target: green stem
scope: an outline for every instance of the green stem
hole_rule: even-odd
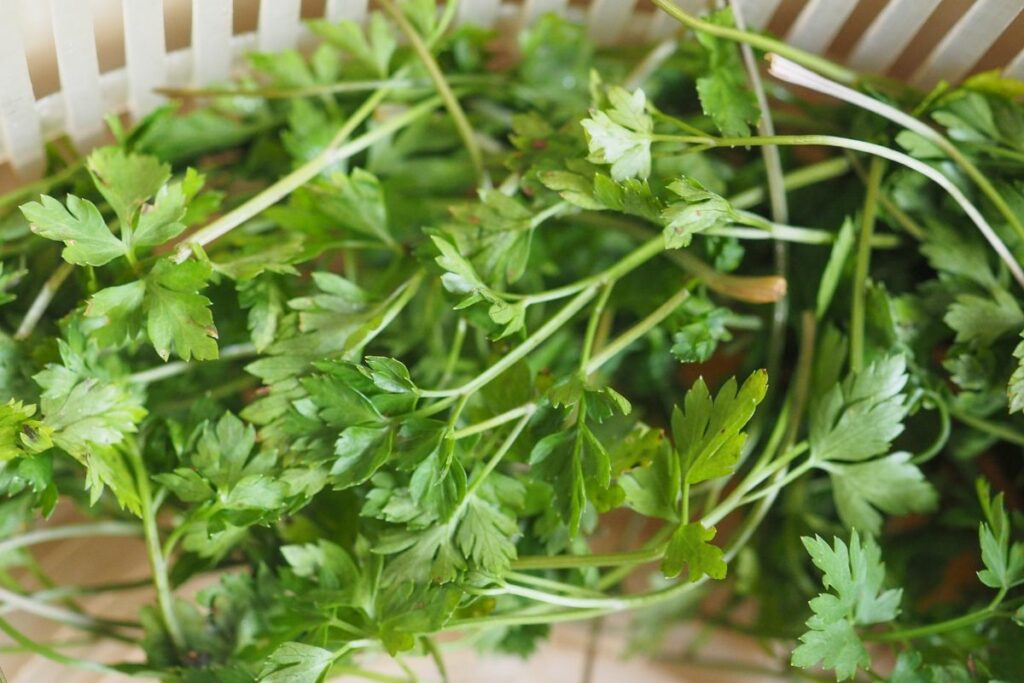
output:
[[[139,623],[133,622],[101,619],[45,602],[41,602],[32,597],[16,593],[0,587],[0,602],[14,609],[89,632],[103,635],[128,642],[133,640],[118,633],[112,629],[125,628],[139,628]]]
[[[605,285],[602,289],[589,318],[581,350],[580,363],[580,368],[584,371],[591,357],[593,349],[599,322],[607,303],[614,285],[614,281]]]
[[[394,4],[391,0],[379,0],[380,7],[396,22],[429,75],[445,105],[467,150],[477,178],[481,182],[486,183],[486,172],[482,154],[471,125],[463,109],[436,60],[419,34],[405,16]]]
[[[163,620],[172,643],[178,653],[183,653],[186,647],[184,635],[174,610],[174,604],[168,576],[165,557],[160,546],[159,532],[157,528],[155,514],[152,505],[152,494],[149,482],[149,476],[141,455],[135,448],[129,448],[126,452],[135,472],[141,507],[141,513],[148,555],[153,575],[153,582],[157,593],[158,601]]]
[[[156,92],[165,96],[175,98],[224,97],[255,97],[267,99],[286,99],[338,94],[367,92],[383,89],[391,90],[425,88],[433,87],[433,83],[426,79],[393,78],[387,79],[345,81],[301,87],[281,88],[179,87],[170,87],[156,88]],[[502,80],[490,75],[466,74],[452,74],[447,77],[448,81],[460,85],[496,85]]]
[[[782,180],[783,188],[789,192],[840,177],[848,173],[851,167],[850,161],[841,155],[810,165],[802,167],[783,175]],[[756,186],[738,193],[728,198],[729,203],[736,209],[749,209],[762,203],[768,197],[764,186]]]
[[[877,214],[879,192],[884,171],[884,162],[876,156],[872,161],[868,172],[867,189],[864,204],[854,272],[850,330],[850,367],[853,372],[860,372],[863,366],[864,356],[865,314],[867,281],[870,267],[871,245]]]
[[[986,419],[973,416],[954,407],[950,407],[950,415],[955,419],[970,427],[989,434],[1003,440],[1020,446],[1024,446],[1024,435],[1017,431],[1007,426]]]
[[[463,501],[463,506],[474,496],[484,481],[497,466],[515,443],[532,416],[532,412],[524,415],[511,431],[498,449],[479,472],[468,486]]]
[[[906,641],[944,633],[961,629],[986,620],[994,615],[997,607],[1006,593],[1004,588],[996,597],[991,604],[980,610],[952,619],[920,627],[877,633],[865,633],[862,637],[866,640],[882,642]]]
[[[139,536],[143,530],[139,523],[127,522],[109,521],[104,522],[69,525],[39,529],[28,532],[0,541],[0,557],[18,548],[26,547],[43,543],[74,538],[124,536]]]
[[[450,437],[457,440],[483,432],[489,431],[497,427],[512,421],[518,418],[531,415],[536,411],[537,407],[536,403],[530,402],[514,408],[488,419],[452,432]]]
[[[823,58],[767,36],[709,22],[694,16],[684,11],[671,0],[653,0],[654,4],[675,19],[690,28],[716,37],[747,44],[758,49],[779,54],[805,65],[836,80],[849,83],[857,79],[857,73]]]
[[[124,675],[121,671],[98,662],[78,658],[66,655],[44,644],[37,642],[23,634],[7,621],[0,616],[0,630],[26,650],[42,657],[63,665],[105,674]]]
[[[605,346],[601,351],[584,365],[584,374],[590,375],[606,363],[663,321],[690,296],[689,290],[684,288],[661,304],[658,308],[625,332]]]
[[[73,264],[64,262],[48,278],[31,304],[22,321],[14,335],[14,339],[21,340],[28,338],[32,333],[44,313],[60,287],[74,269]]]
[[[764,226],[753,228],[749,227],[727,226],[709,229],[702,234],[735,237],[739,239],[762,240],[772,239],[787,242],[804,244],[821,245],[831,244],[835,242],[836,234],[831,231],[765,222]],[[881,248],[892,248],[900,245],[900,239],[892,235],[871,235],[870,240],[870,246]]]
[[[552,569],[576,569],[586,567],[610,567],[640,564],[660,559],[664,552],[664,543],[659,545],[632,551],[604,554],[580,555],[528,556],[519,558],[512,563],[512,569],[517,570]]]
[[[433,97],[382,123],[347,144],[342,144],[363,121],[368,118],[389,92],[380,89],[369,97],[347,120],[324,149],[314,157],[278,180],[245,202],[199,230],[183,241],[176,252],[175,259],[179,263],[189,258],[194,248],[204,246],[222,237],[232,230],[281,200],[312,179],[329,166],[356,154],[433,111],[443,101],[438,97]]]
[[[175,361],[130,374],[127,378],[127,381],[134,384],[149,384],[182,374],[190,370],[201,366],[206,367],[206,363],[195,363],[183,361]],[[249,342],[222,347],[216,360],[225,361],[250,357],[257,354],[255,346]]]
[[[887,147],[865,141],[830,135],[781,135],[769,137],[758,136],[729,138],[674,136],[677,141],[695,144],[709,144],[718,147],[757,146],[768,144],[789,146],[825,146],[853,150],[883,158],[911,169],[933,181],[949,194],[971,220],[1007,266],[1016,281],[1024,288],[1024,270],[978,209],[949,178],[932,167],[910,156]]]

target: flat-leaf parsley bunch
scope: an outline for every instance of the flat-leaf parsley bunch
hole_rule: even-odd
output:
[[[728,10],[697,19],[666,0],[655,1],[688,29],[677,40],[649,49],[596,50],[581,27],[549,15],[512,40],[471,26],[453,27],[456,3],[381,0],[366,25],[311,23],[321,42],[312,53],[253,54],[247,76],[218,88],[167,91],[173,101],[129,130],[110,119],[116,143],[79,158],[62,140],[51,145],[50,175],[0,198],[3,308],[0,341],[0,628],[21,648],[72,666],[187,682],[316,682],[341,674],[393,680],[363,668],[368,652],[440,654],[437,639],[527,655],[555,623],[635,611],[637,648],[656,648],[669,625],[690,617],[785,644],[777,673],[902,682],[1024,680],[1024,545],[1021,534],[1024,284],[1024,85],[988,74],[923,95],[882,79],[863,77],[762,35],[736,29]],[[52,586],[32,558],[31,546],[44,540],[134,534],[144,539],[156,598],[131,622],[83,612],[74,596],[135,585]],[[27,610],[85,632],[142,646],[145,663],[99,663],[24,636],[1,615],[10,608]],[[89,520],[61,527],[42,523],[58,505],[77,506]],[[724,585],[714,613],[700,608],[702,593]],[[770,77],[757,70],[760,53],[770,53]],[[180,587],[194,578],[207,586],[196,595]],[[697,644],[679,657],[701,661]]]

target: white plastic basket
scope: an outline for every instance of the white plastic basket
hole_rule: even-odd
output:
[[[204,84],[224,79],[245,52],[256,49],[270,51],[299,46],[311,37],[302,24],[303,16],[361,20],[368,10],[368,0],[152,0],[0,0],[0,163],[10,163],[22,180],[41,172],[45,142],[65,133],[85,150],[101,140],[106,112],[128,112],[135,119],[161,103],[153,88],[167,84]],[[1024,78],[1024,0],[740,0],[747,26],[771,28],[799,47],[822,54],[854,33],[858,39],[843,54],[854,68],[876,72],[890,71],[912,45],[925,41],[915,68],[906,77],[915,85],[929,87],[941,78],[956,81],[972,72],[1000,44],[1006,54],[1000,62],[1009,77]],[[572,15],[586,23],[595,38],[602,42],[657,39],[669,35],[678,26],[663,13],[652,11],[644,0],[521,0],[462,0],[460,20],[516,28],[549,10]],[[123,65],[101,72],[103,53],[123,54]],[[168,51],[166,34],[190,35],[187,47]],[[704,0],[675,0],[682,7],[696,11],[710,3]],[[253,15],[255,32],[235,32],[233,25],[245,25],[246,15]],[[54,75],[59,76],[59,90],[53,91]]]

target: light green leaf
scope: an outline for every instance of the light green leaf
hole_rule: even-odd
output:
[[[278,646],[265,662],[260,674],[260,683],[320,683],[333,663],[335,655],[331,652],[322,648],[297,642],[285,642]]]
[[[118,147],[109,146],[94,150],[87,159],[87,167],[98,189],[110,205],[123,225],[133,225],[138,212],[149,198],[156,194],[170,177],[170,166],[154,156],[127,153]]]
[[[669,189],[681,198],[664,209],[662,216],[666,224],[663,231],[666,249],[686,248],[691,243],[693,235],[715,228],[727,226],[739,218],[730,204],[722,197],[708,190],[696,179],[689,177],[683,177],[668,185]]]
[[[146,279],[146,291],[145,304],[147,320],[146,330],[152,343],[160,357],[167,360],[173,351],[184,360],[211,360],[218,357],[217,334],[210,308],[211,301],[198,293],[206,287],[211,272],[208,264],[193,259],[177,265],[168,259],[160,259]]]
[[[710,578],[720,580],[726,578],[727,568],[721,548],[710,543],[716,535],[715,527],[706,528],[698,522],[680,525],[672,536],[667,547],[661,568],[665,576],[671,578],[679,575],[685,566],[687,570],[686,580],[695,581],[706,575]]]
[[[32,231],[48,239],[64,242],[66,246],[62,253],[64,260],[75,265],[101,266],[126,253],[125,245],[110,232],[100,212],[92,202],[68,194],[66,208],[54,198],[44,195],[39,202],[31,202],[21,206],[21,211],[30,223]]]
[[[590,118],[584,119],[581,123],[587,135],[590,154],[588,160],[594,163],[611,164],[611,176],[619,182],[633,177],[648,178],[651,170],[651,136],[653,132],[653,121],[646,111],[646,96],[640,88],[631,94],[619,87],[613,87],[607,92],[612,108],[605,111],[592,111]]]
[[[831,464],[828,470],[831,478],[836,506],[841,518],[846,525],[876,536],[881,530],[882,518],[875,508],[889,515],[899,515],[915,512],[923,513],[933,511],[937,505],[938,497],[934,488],[925,478],[919,468],[910,461],[910,453],[898,452],[882,458],[854,464]]]

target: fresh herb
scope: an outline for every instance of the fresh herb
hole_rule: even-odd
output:
[[[670,624],[691,617],[777,642],[778,668],[822,669],[839,680],[1022,681],[1024,546],[1019,494],[1024,476],[1024,317],[1018,296],[1024,281],[1024,113],[1018,83],[986,77],[924,95],[857,75],[763,35],[736,30],[727,11],[700,20],[666,0],[654,3],[692,29],[673,52],[594,48],[580,26],[546,15],[507,46],[476,27],[453,28],[456,3],[388,2],[364,25],[313,23],[322,44],[311,53],[251,54],[251,73],[229,88],[178,91],[196,102],[186,113],[169,104],[128,131],[111,120],[117,143],[70,162],[53,154],[52,176],[1,200],[0,341],[0,602],[82,629],[89,638],[126,640],[144,649],[145,663],[99,664],[31,640],[0,616],[16,647],[73,667],[178,681],[319,682],[335,675],[392,679],[364,668],[374,653],[431,655],[445,671],[435,638],[528,656],[553,624],[634,610],[643,650],[657,650]],[[105,619],[55,599],[84,589],[51,586],[30,557],[36,542],[105,535],[143,537],[156,596],[134,622]],[[772,53],[773,101],[745,70],[741,44]],[[67,526],[42,525],[58,506],[77,506],[95,520]],[[803,102],[785,83],[812,88],[846,103]],[[781,99],[778,136],[753,130]],[[698,638],[678,657],[703,662]],[[702,611],[704,593],[735,596]],[[193,578],[208,586],[194,597],[179,588]],[[626,518],[645,533],[607,532]]]

